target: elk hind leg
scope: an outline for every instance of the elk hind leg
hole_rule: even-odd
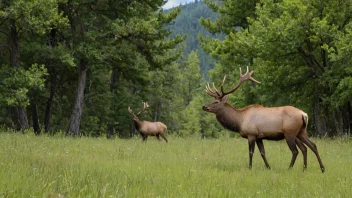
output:
[[[258,139],[256,140],[257,146],[260,152],[265,164],[268,169],[272,169],[271,168],[268,162],[267,161],[265,154],[264,144],[263,143],[262,139]]]
[[[296,138],[295,141],[297,145],[300,149],[303,155],[303,159],[304,163],[303,167],[303,171],[306,170],[307,166],[307,148],[305,146],[302,142],[302,141],[299,140],[299,138]]]
[[[164,134],[160,134],[160,135],[166,142],[167,144],[168,142],[168,141]]]
[[[298,150],[297,149],[295,139],[297,138],[293,136],[289,136],[291,137],[286,137],[286,141],[292,153],[292,155],[291,162],[289,168],[292,168],[293,167],[298,154]]]
[[[316,145],[310,140],[308,138],[306,134],[307,133],[301,133],[298,137],[301,141],[309,147],[315,154],[317,158],[322,172],[324,173],[325,169],[325,168],[322,162]]]

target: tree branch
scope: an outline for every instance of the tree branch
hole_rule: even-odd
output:
[[[0,45],[0,48],[8,48],[10,46],[6,45]]]
[[[0,26],[2,26],[8,19],[8,17],[6,17],[2,22],[1,20]]]
[[[5,32],[1,30],[0,29],[0,33],[2,33],[8,37],[10,36]]]
[[[315,73],[314,64],[309,58],[308,54],[307,56],[306,54],[302,48],[303,47],[298,47],[297,49],[298,51],[301,56],[305,61],[311,68],[313,72],[314,73]]]
[[[316,59],[314,55],[312,55],[313,60],[322,71],[324,71],[325,70],[321,63]]]

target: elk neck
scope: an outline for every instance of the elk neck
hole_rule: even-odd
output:
[[[224,108],[220,111],[216,113],[216,117],[219,123],[224,127],[229,130],[236,132],[240,132],[241,123],[242,119],[242,111],[235,108],[229,104],[225,104]]]
[[[141,119],[140,121],[139,118],[136,117],[133,119],[134,123],[136,129],[139,130],[142,123]]]

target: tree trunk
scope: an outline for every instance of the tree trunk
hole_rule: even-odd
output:
[[[35,134],[38,135],[40,134],[40,127],[39,122],[38,111],[36,102],[32,101],[31,103],[32,109],[32,115],[33,129]]]
[[[115,66],[112,70],[110,81],[110,92],[113,96],[115,90],[117,86],[118,78],[118,71],[116,67]],[[115,133],[113,121],[109,121],[109,122],[107,130],[107,138],[109,138],[113,137],[114,133]],[[115,104],[116,103],[112,102],[110,108],[111,112],[113,112],[115,108]]]
[[[132,138],[135,134],[136,136],[136,132],[134,124],[131,124],[130,127],[130,138]]]
[[[19,43],[19,38],[15,22],[15,20],[11,19],[10,20],[10,28],[9,41],[8,39],[9,45],[10,60],[10,64],[12,67],[19,68],[20,66],[20,62]],[[15,128],[20,128],[23,130],[25,130],[29,128],[28,120],[25,108],[23,107],[16,107],[14,108],[15,114],[14,123],[19,123],[14,125],[18,126]]]
[[[350,103],[347,103],[347,104],[343,106],[341,110],[342,112],[343,128],[343,133],[346,135],[350,136],[351,134],[352,122],[351,117],[352,113],[352,109]]]
[[[80,125],[81,117],[83,112],[84,100],[84,93],[86,82],[86,77],[88,69],[88,65],[87,61],[83,60],[81,60],[79,64],[79,74],[78,85],[76,95],[76,99],[69,123],[69,126],[67,132],[68,133],[75,136],[79,136],[80,134]]]
[[[56,72],[54,66],[50,66],[49,64],[48,69],[50,72],[50,94],[48,99],[47,100],[44,118],[44,129],[45,133],[48,133],[50,129],[51,116],[53,101],[55,94],[58,82],[57,81]],[[49,35],[49,44],[47,44],[53,48],[57,46],[56,35],[56,29],[52,29]]]
[[[319,99],[317,99],[314,103],[313,111],[314,117],[314,121],[316,133],[319,136],[325,136],[327,134],[327,130],[325,121],[324,116],[321,115],[321,111]]]
[[[18,119],[15,122],[15,123],[19,123],[15,126],[19,128],[17,129],[22,129],[22,131],[23,131],[29,128],[27,115],[26,110],[25,108],[21,107],[16,107],[14,108],[15,114],[15,119]]]
[[[342,135],[344,130],[344,124],[342,116],[343,111],[339,108],[337,107],[338,108],[334,109],[333,114],[334,120],[333,118],[335,129],[335,131],[330,135]]]
[[[52,70],[51,76],[50,93],[49,97],[47,100],[45,112],[44,119],[44,129],[45,133],[48,133],[50,128],[51,116],[53,101],[55,94],[55,93],[57,86],[57,81],[56,76],[53,68]]]
[[[348,103],[347,106],[347,114],[346,119],[347,117],[346,124],[347,125],[346,130],[348,132],[346,132],[349,136],[351,135],[352,123],[352,110],[351,103]]]
[[[154,117],[154,122],[157,122],[160,116],[161,103],[159,101],[158,103],[157,101],[156,106]]]

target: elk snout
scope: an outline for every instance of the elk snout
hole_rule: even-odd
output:
[[[208,107],[204,106],[201,108],[205,111],[208,111],[209,110]]]

